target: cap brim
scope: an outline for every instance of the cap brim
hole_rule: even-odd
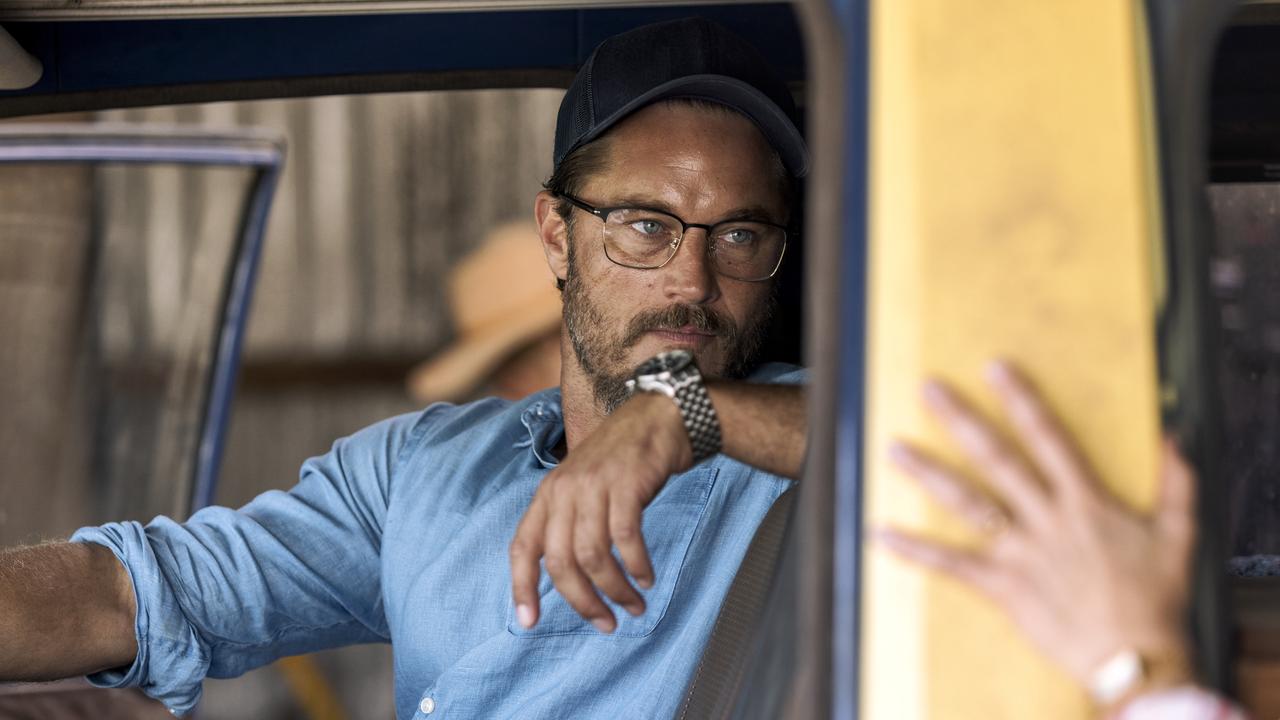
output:
[[[593,130],[578,140],[564,155],[597,138],[627,116],[643,107],[663,99],[684,97],[704,99],[726,105],[741,112],[753,121],[777,151],[788,171],[797,178],[804,177],[809,170],[809,159],[804,139],[789,117],[765,94],[743,81],[723,75],[701,74],[677,78],[657,86],[633,99],[597,124]]]

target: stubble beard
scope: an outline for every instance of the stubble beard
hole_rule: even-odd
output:
[[[607,416],[629,398],[626,383],[635,369],[626,363],[627,352],[651,330],[691,327],[716,334],[725,348],[724,368],[698,367],[707,377],[743,378],[752,368],[776,305],[775,293],[771,290],[765,295],[757,311],[749,314],[747,327],[739,328],[729,317],[701,305],[679,304],[642,312],[632,317],[620,338],[610,333],[605,314],[591,297],[581,278],[575,252],[576,243],[571,229],[568,240],[568,263],[563,292],[563,317],[572,348],[580,367],[591,383],[596,404]]]

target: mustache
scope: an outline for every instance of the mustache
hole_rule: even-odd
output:
[[[672,330],[684,327],[691,327],[703,332],[708,332],[725,338],[731,347],[736,341],[738,332],[734,323],[716,311],[706,307],[696,305],[678,304],[659,309],[642,312],[631,320],[622,341],[622,348],[630,347],[640,340],[643,335],[654,330]]]

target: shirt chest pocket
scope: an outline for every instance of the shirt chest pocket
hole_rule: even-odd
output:
[[[601,596],[619,622],[614,637],[644,637],[653,632],[665,614],[678,583],[694,535],[706,510],[717,473],[717,469],[704,465],[670,480],[643,513],[642,524],[644,539],[655,574],[654,586],[647,590],[637,588],[646,602],[644,615],[634,616],[605,596]],[[516,620],[513,607],[508,611],[507,631],[518,637],[582,634],[601,634],[573,609],[555,588],[544,569],[539,579],[540,619],[532,629],[525,629]]]

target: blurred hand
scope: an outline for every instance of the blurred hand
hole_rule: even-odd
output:
[[[893,461],[935,498],[989,537],[980,550],[958,549],[890,528],[876,531],[877,539],[901,556],[947,574],[985,595],[1005,612],[1041,651],[1087,687],[1099,667],[1120,651],[1133,650],[1155,666],[1150,683],[1168,687],[1190,681],[1185,627],[1191,568],[1190,556],[1195,537],[1193,472],[1171,442],[1164,443],[1159,473],[1160,497],[1152,516],[1137,514],[1108,494],[1028,382],[1006,364],[995,364],[987,375],[1019,442],[1011,443],[950,389],[937,381],[925,385],[925,403],[959,445],[990,492],[979,491],[956,471],[913,446],[896,442],[889,451]]]
[[[627,578],[610,550],[616,546],[626,569],[641,587],[650,588],[655,579],[641,529],[642,512],[670,477],[692,466],[692,450],[678,408],[668,397],[651,393],[639,393],[617,409],[542,480],[509,548],[517,619],[527,629],[538,622],[540,561],[545,554],[545,567],[557,590],[576,611],[603,632],[616,630],[616,619],[597,593],[597,589],[635,615],[644,614],[645,602]]]

